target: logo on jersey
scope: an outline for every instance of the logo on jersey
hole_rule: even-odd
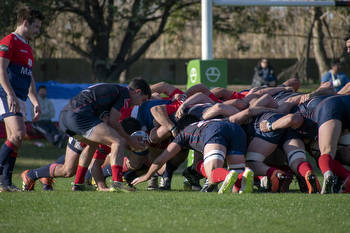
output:
[[[4,45],[0,45],[0,51],[8,52],[9,49],[8,46],[3,44]]]
[[[31,67],[32,67],[32,61],[29,57],[28,62],[28,66]]]
[[[31,69],[26,67],[22,67],[21,70],[21,74],[25,75],[32,76],[32,70]]]
[[[21,49],[20,52],[24,53],[28,53],[28,51],[23,49]]]

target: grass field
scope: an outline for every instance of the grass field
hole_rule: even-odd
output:
[[[41,186],[38,182],[34,192],[9,193],[0,193],[0,233],[21,232],[95,232],[217,232],[268,232],[350,232],[350,195],[309,195],[298,193],[296,183],[291,184],[294,192],[286,194],[256,194],[234,195],[219,195],[215,193],[203,193],[182,191],[183,178],[176,175],[172,186],[174,191],[147,191],[144,185],[139,185],[137,192],[129,194],[89,192],[72,192],[70,183],[74,179],[58,179],[52,192],[41,192]],[[40,148],[33,146],[33,141],[26,141],[20,152],[14,176],[14,184],[21,186],[20,173],[25,169],[38,167],[54,160],[65,152],[44,142],[46,147]]]

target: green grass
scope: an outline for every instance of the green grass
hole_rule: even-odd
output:
[[[294,192],[286,194],[219,195],[214,193],[207,193],[187,192],[182,190],[183,178],[175,175],[173,186],[174,191],[163,192],[145,191],[145,184],[138,186],[138,191],[130,194],[89,192],[72,192],[70,183],[73,179],[57,179],[54,192],[43,192],[38,182],[34,192],[11,193],[0,193],[0,232],[78,232],[185,232],[279,232],[349,232],[350,226],[350,195],[307,195],[296,192],[297,186],[293,182],[292,187]],[[31,142],[26,141],[21,149],[14,176],[15,185],[20,185],[20,173],[25,169],[41,166],[55,159],[65,151],[47,145],[43,148],[34,147]]]

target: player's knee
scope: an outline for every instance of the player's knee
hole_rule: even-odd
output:
[[[25,131],[20,130],[15,132],[10,136],[9,140],[16,145],[20,145],[24,139],[25,135]]]
[[[64,170],[64,177],[67,178],[73,177],[75,174],[76,173],[72,170],[74,169],[66,168]]]
[[[204,164],[208,164],[208,163],[213,161],[215,160],[224,161],[225,159],[225,152],[218,150],[211,150],[211,151],[205,154],[204,157]]]

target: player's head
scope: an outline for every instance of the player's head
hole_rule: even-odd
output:
[[[341,63],[339,59],[333,59],[330,64],[332,70],[336,73],[338,72],[341,66]]]
[[[141,126],[140,122],[136,119],[131,117],[127,118],[126,118],[121,121],[121,124],[126,133],[128,133],[130,135],[134,132],[140,130],[141,130]]]
[[[47,94],[47,91],[46,86],[42,85],[41,84],[38,88],[38,95],[43,98],[45,98]]]
[[[188,114],[183,115],[178,121],[177,119],[176,125],[178,130],[180,131],[187,127],[189,125],[195,122],[198,122],[199,121],[198,117],[197,117],[194,115]]]
[[[40,33],[41,23],[44,19],[44,18],[43,14],[39,11],[28,6],[23,6],[18,9],[17,16],[17,26],[19,26],[23,27],[23,35],[26,39],[31,40],[35,38]]]
[[[131,100],[133,105],[139,105],[143,102],[147,100],[151,97],[151,90],[149,85],[144,79],[140,78],[134,78],[129,84],[129,89],[131,93]]]

